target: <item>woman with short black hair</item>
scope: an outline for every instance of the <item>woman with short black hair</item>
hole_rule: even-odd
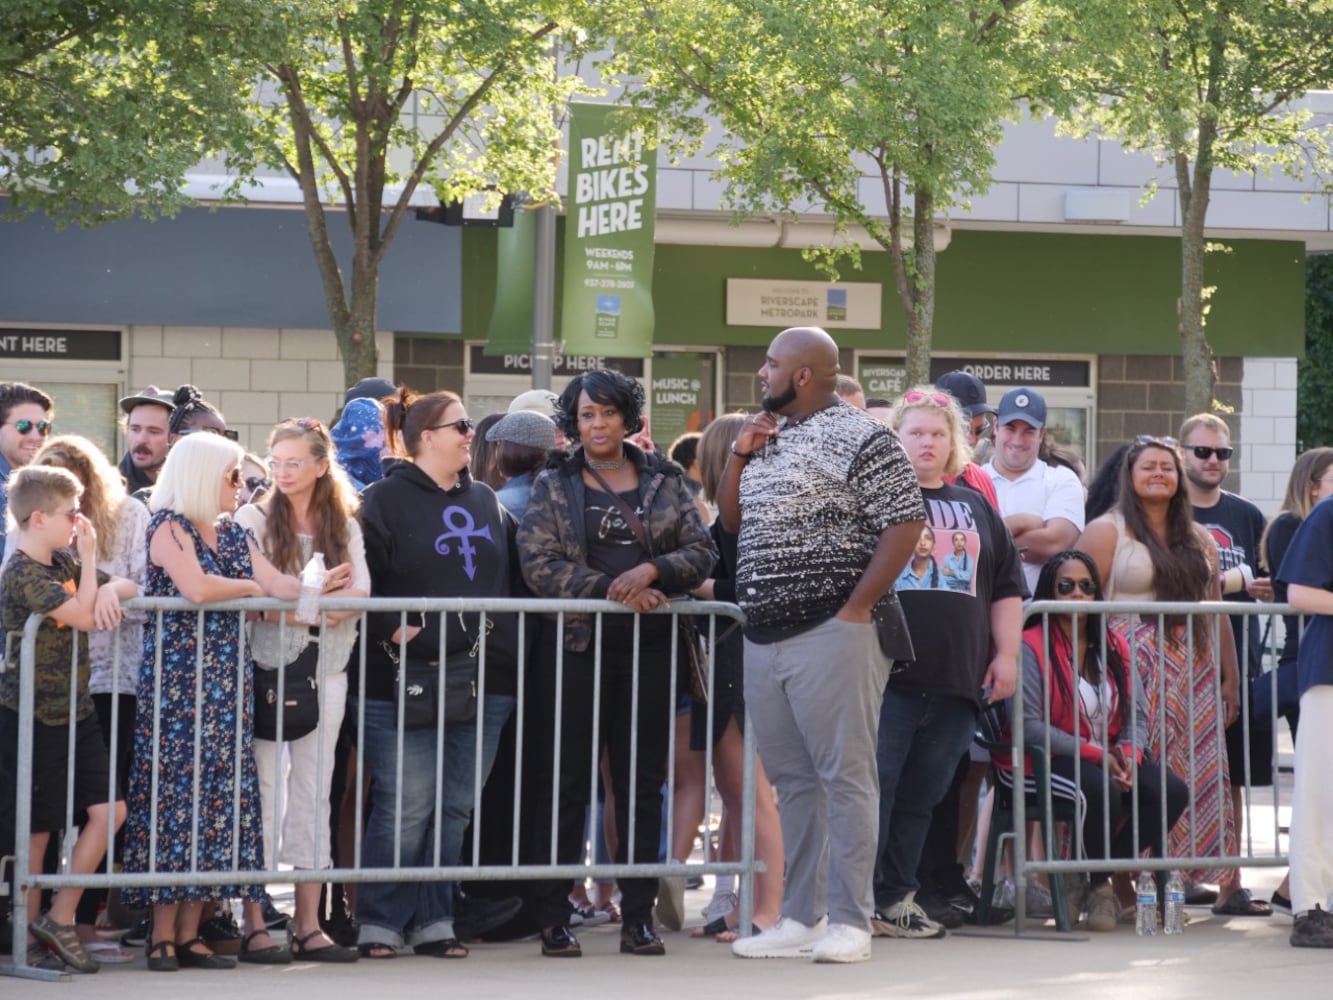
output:
[[[611,599],[641,613],[667,604],[667,594],[689,594],[706,579],[717,554],[678,466],[625,441],[643,426],[644,388],[620,372],[599,370],[574,377],[556,404],[556,421],[570,439],[580,442],[570,455],[558,455],[537,479],[518,534],[524,577],[537,597]],[[552,643],[540,643],[534,666],[534,683],[546,685],[540,703],[553,704],[561,691],[559,774],[555,776],[558,811],[557,854],[549,861],[575,864],[581,859],[594,760],[606,749],[610,759],[618,836],[616,862],[657,862],[669,731],[675,692],[676,665],[671,660],[673,617],[605,615],[595,636],[593,615],[566,614],[562,657]],[[624,919],[620,947],[625,954],[661,955],[665,949],[652,924],[657,879],[620,879]],[[550,880],[533,893],[544,955],[573,958],[582,952],[569,926],[568,880]],[[635,808],[633,845],[629,844],[631,797]],[[537,805],[536,816],[551,816],[550,802]],[[639,654],[636,705],[633,663]],[[630,773],[631,748],[637,755],[637,769]],[[589,735],[595,731],[601,745],[590,746]],[[600,704],[600,716],[594,725],[593,704]],[[600,693],[592,685],[600,669]]]

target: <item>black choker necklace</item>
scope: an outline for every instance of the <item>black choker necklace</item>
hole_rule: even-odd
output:
[[[618,460],[612,461],[597,460],[590,457],[585,458],[587,464],[590,469],[601,471],[612,471],[620,469],[626,464],[627,458],[623,453]]]

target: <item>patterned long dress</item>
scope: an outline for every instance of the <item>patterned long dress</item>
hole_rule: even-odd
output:
[[[1132,664],[1138,670],[1147,695],[1149,718],[1149,755],[1162,761],[1188,784],[1192,795],[1185,813],[1169,833],[1168,852],[1175,857],[1236,855],[1239,847],[1231,804],[1231,793],[1225,739],[1218,697],[1220,668],[1211,639],[1191,645],[1187,629],[1164,624],[1160,632],[1156,616],[1114,617],[1109,624],[1127,640]],[[1152,570],[1150,554],[1142,543],[1132,538],[1116,512],[1119,539],[1113,563],[1108,600],[1155,600],[1151,590]],[[1184,877],[1192,882],[1218,884],[1230,876],[1230,869],[1203,869],[1184,872]]]
[[[134,761],[129,786],[124,868],[126,872],[246,871],[263,869],[260,800],[253,750],[253,662],[239,660],[241,616],[237,611],[204,613],[201,671],[196,671],[197,612],[164,612],[160,687],[155,675],[156,631],[153,615],[144,631],[144,655],[138,683]],[[241,580],[253,576],[245,529],[229,521],[218,523],[216,551],[210,549],[190,522],[170,510],[153,515],[147,538],[169,520],[192,540],[203,572]],[[262,886],[192,886],[130,890],[131,906],[241,897],[254,902],[262,899]],[[145,596],[180,597],[171,576],[149,560]]]

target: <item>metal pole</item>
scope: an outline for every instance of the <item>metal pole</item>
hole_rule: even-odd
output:
[[[531,367],[532,386],[536,389],[551,389],[555,353],[554,321],[555,247],[556,213],[552,205],[548,202],[533,210],[536,214],[536,230]]]

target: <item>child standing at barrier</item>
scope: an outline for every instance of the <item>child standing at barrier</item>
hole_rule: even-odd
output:
[[[18,548],[0,575],[0,622],[17,665],[20,635],[30,614],[46,615],[37,634],[33,678],[34,704],[31,789],[17,789],[20,670],[11,669],[0,675],[0,784],[0,799],[8,812],[19,793],[31,797],[30,859],[40,866],[52,833],[64,830],[72,775],[72,812],[87,811],[87,820],[71,853],[71,874],[95,872],[105,854],[109,825],[118,830],[125,817],[125,805],[118,789],[108,802],[111,783],[108,757],[90,693],[88,647],[73,633],[114,628],[121,619],[120,599],[138,595],[137,584],[96,570],[97,540],[93,524],[78,511],[82,487],[72,473],[60,468],[29,466],[16,472],[9,485],[9,509],[19,533]],[[45,947],[78,972],[95,973],[99,968],[82,947],[73,924],[82,888],[59,889],[47,914],[39,914],[41,893],[28,893],[29,965],[46,961]],[[13,813],[0,819],[1,829],[15,830]],[[71,723],[74,729],[72,768],[69,748]],[[71,664],[75,675],[71,691]]]

